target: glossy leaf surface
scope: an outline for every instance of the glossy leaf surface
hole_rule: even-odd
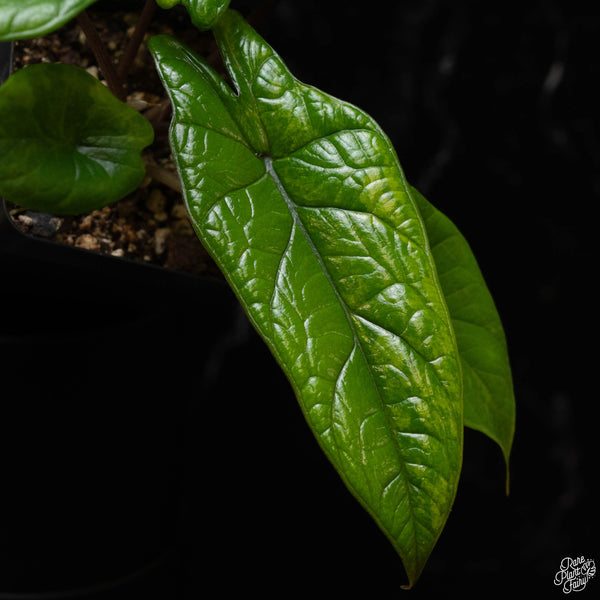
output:
[[[150,46],[174,107],[171,143],[183,184],[186,203],[199,236],[222,269],[252,321],[289,378],[307,420],[321,446],[353,494],[371,514],[401,555],[411,585],[417,580],[444,525],[454,499],[462,460],[462,406],[460,366],[453,332],[420,215],[389,140],[373,120],[362,111],[294,79],[277,54],[232,10],[219,20],[214,33],[237,91],[233,91],[206,63],[177,41],[163,35],[150,40]]]
[[[44,35],[60,27],[97,0],[0,0],[0,41],[16,40]]]
[[[185,6],[189,13],[192,21],[195,25],[201,29],[209,29],[215,24],[218,19],[227,9],[231,0],[157,0],[157,3],[163,8],[171,8],[177,4],[181,3]]]
[[[71,214],[91,211],[120,199],[138,186],[146,172],[140,151],[153,141],[153,130],[149,122],[132,108],[116,99],[107,88],[83,69],[67,64],[36,64],[15,72],[0,88],[0,195],[18,205],[55,214]]]
[[[442,287],[451,316],[461,359],[463,379],[464,417],[465,425],[482,432],[498,443],[508,466],[515,425],[515,402],[511,372],[506,341],[501,321],[494,302],[475,258],[466,240],[452,222],[425,199],[417,190],[413,190],[419,208],[423,216]]]

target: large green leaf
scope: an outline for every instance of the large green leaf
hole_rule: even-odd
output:
[[[74,17],[97,0],[0,0],[0,41],[4,41],[22,39],[44,35],[58,28]]]
[[[153,130],[149,122],[132,108],[116,99],[106,87],[80,67],[63,64],[36,64],[15,72],[0,88],[0,194],[10,201],[28,208],[58,214],[87,212],[116,201],[137,187],[146,172],[140,151],[152,142]]]
[[[252,320],[290,380],[306,418],[319,443],[351,491],[376,520],[402,558],[411,586],[417,580],[446,522],[456,491],[461,466],[463,422],[460,366],[454,335],[420,214],[388,138],[365,112],[294,79],[277,54],[236,13],[229,10],[214,27],[217,40],[236,89],[232,91],[205,62],[177,41],[163,35],[150,39],[150,46],[175,109],[170,140],[183,184],[186,203],[199,236],[220,266]]]
[[[442,287],[453,323],[462,365],[463,381],[464,415],[465,425],[484,433],[498,443],[503,453],[508,470],[509,458],[515,429],[515,403],[511,372],[506,341],[501,321],[494,302],[475,258],[466,240],[451,221],[427,201],[418,191],[413,189],[414,195],[424,220]]]
[[[193,23],[198,27],[202,29],[210,29],[227,9],[231,0],[157,0],[158,5],[164,8],[171,8],[177,4],[181,3],[185,6],[189,13]]]

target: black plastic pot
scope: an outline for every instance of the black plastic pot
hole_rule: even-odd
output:
[[[4,201],[0,201],[0,351],[3,377],[0,404],[0,597],[103,598],[177,598],[184,555],[180,542],[183,478],[188,458],[189,415],[227,374],[223,367],[223,349],[236,342],[239,306],[223,280],[180,273],[159,267],[66,246],[22,233],[14,226]],[[7,77],[11,55],[11,44],[0,44],[0,77]]]
[[[112,304],[112,322],[105,317],[96,322],[98,307],[94,307],[80,324],[54,320],[43,310],[20,315],[22,332],[17,321],[10,324],[11,333],[0,332],[4,377],[0,405],[0,480],[0,592],[41,592],[82,589],[60,597],[97,597],[91,591],[103,591],[99,598],[139,597],[176,597],[175,588],[181,583],[180,510],[186,470],[201,471],[202,466],[188,451],[189,440],[203,434],[202,406],[213,399],[221,381],[230,378],[222,350],[230,338],[235,344],[235,314],[238,306],[225,286],[211,282],[195,293],[176,294],[160,308],[142,309],[137,318],[119,319],[119,310],[130,311],[131,306]],[[190,422],[192,412],[201,417]]]
[[[66,284],[72,288],[70,294],[73,298],[92,293],[99,299],[115,297],[122,301],[129,299],[136,305],[142,297],[149,301],[179,291],[194,291],[205,285],[206,278],[124,258],[111,256],[80,248],[67,246],[47,239],[24,233],[16,227],[9,213],[8,205],[0,198],[0,276],[12,283],[12,287],[35,293],[40,286],[51,285],[54,291],[58,288],[51,282],[59,280],[63,289]]]

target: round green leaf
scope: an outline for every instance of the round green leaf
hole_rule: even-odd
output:
[[[58,28],[97,0],[0,0],[0,41],[16,40],[44,35]]]
[[[87,212],[114,202],[134,190],[146,174],[140,151],[153,141],[153,130],[149,122],[135,110],[114,97],[104,85],[81,68],[64,64],[37,64],[15,72],[0,89],[0,194],[13,203],[32,209],[58,214],[74,214]]]

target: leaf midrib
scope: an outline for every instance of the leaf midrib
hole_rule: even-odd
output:
[[[304,236],[313,254],[318,262],[334,293],[343,310],[354,339],[354,347],[358,349],[368,367],[368,372],[373,386],[376,391],[380,406],[388,426],[388,430],[394,432],[394,427],[391,421],[379,388],[373,375],[371,367],[353,321],[353,316],[349,308],[339,292],[321,256],[297,211],[297,206],[287,193],[273,166],[273,159],[269,157],[263,157],[266,171],[273,180],[278,190],[285,202],[292,217],[294,225],[298,227]],[[418,545],[416,541],[418,536],[416,528],[414,524],[416,520],[413,494],[402,451],[396,436],[392,435],[393,444],[400,459],[399,463],[403,476],[403,484],[406,494],[409,499],[410,513],[411,518],[408,522],[412,523],[414,546],[415,552],[418,552]],[[352,353],[352,349],[336,380],[336,385]],[[361,496],[358,491],[354,487],[356,495]],[[363,498],[364,503],[368,506],[367,500]],[[281,260],[286,255],[284,250]],[[334,422],[331,417],[330,422]]]

